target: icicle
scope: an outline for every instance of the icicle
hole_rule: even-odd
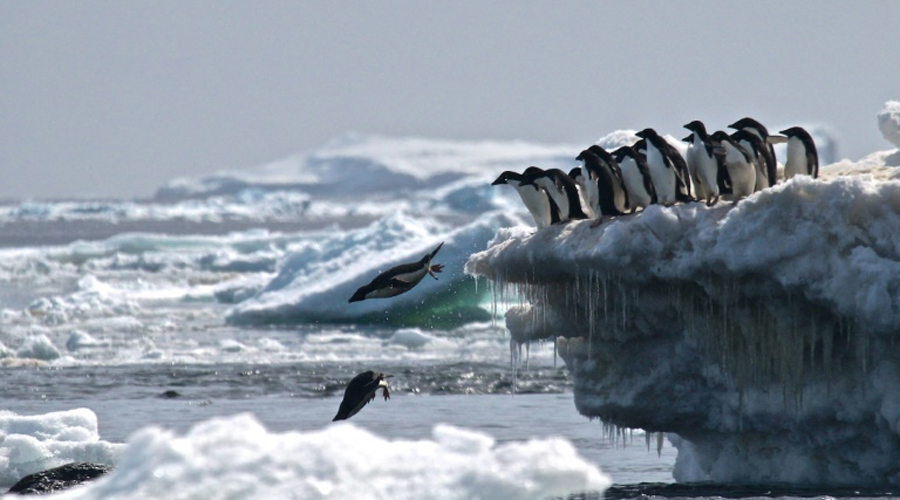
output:
[[[661,457],[661,452],[663,448],[664,442],[664,433],[662,432],[658,432],[656,433],[657,439],[657,449],[658,457]]]
[[[527,374],[529,372],[530,352],[530,346],[531,342],[530,341],[525,343],[526,356],[525,359],[525,370]]]

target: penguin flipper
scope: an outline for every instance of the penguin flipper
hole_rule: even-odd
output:
[[[408,281],[396,278],[392,278],[389,282],[390,287],[408,287],[411,283]]]

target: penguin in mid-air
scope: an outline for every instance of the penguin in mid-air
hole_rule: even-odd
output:
[[[679,152],[652,128],[647,128],[635,134],[639,137],[646,139],[646,159],[656,192],[659,204],[672,205],[678,201],[685,202],[694,200],[691,194],[691,183],[686,162]]]
[[[360,411],[366,404],[375,399],[377,390],[380,388],[385,401],[390,399],[389,387],[386,379],[393,376],[370,370],[357,375],[350,381],[345,390],[343,398],[338,411],[332,421],[348,419]]]
[[[553,168],[530,175],[526,173],[524,177],[524,184],[534,184],[545,189],[549,196],[557,205],[559,212],[559,222],[567,222],[571,220],[588,218],[581,207],[580,196],[574,180],[561,170]]]
[[[657,198],[645,157],[636,152],[631,146],[622,146],[611,153],[619,165],[632,213],[637,208],[643,209],[652,204],[657,203]]]
[[[751,195],[755,190],[757,169],[754,158],[740,145],[724,131],[719,130],[710,137],[724,149],[727,169],[731,183],[732,194],[735,203],[740,199]]]
[[[431,262],[442,246],[443,242],[433,251],[427,254],[418,262],[399,265],[381,273],[368,284],[359,288],[347,302],[353,302],[376,298],[387,298],[396,296],[411,290],[423,279],[426,274],[430,275],[436,280],[438,279],[435,273],[440,273],[444,269],[441,264],[431,264]]]
[[[816,179],[818,175],[818,156],[815,144],[810,134],[804,129],[800,127],[792,127],[779,132],[788,138],[787,147],[787,159],[785,165],[784,173],[785,179],[789,179],[796,175],[809,175]]]
[[[537,229],[541,229],[559,221],[559,210],[555,203],[548,195],[544,189],[532,183],[525,184],[525,177],[535,175],[543,170],[537,167],[530,167],[522,174],[510,171],[504,171],[491,185],[509,185],[514,187],[534,219]]]
[[[774,150],[773,143],[777,142],[781,142],[777,136],[770,136],[766,127],[756,120],[749,117],[745,117],[729,125],[728,127],[737,130],[746,130],[758,136],[765,144],[763,154],[765,165],[766,177],[770,187],[775,185],[777,173],[777,161]]]
[[[695,194],[698,199],[706,201],[707,206],[711,206],[717,202],[721,193],[720,188],[721,176],[720,169],[726,169],[725,150],[711,139],[703,123],[699,120],[695,120],[683,126],[693,133],[682,140],[690,144],[687,154],[687,164],[692,178],[694,182]]]

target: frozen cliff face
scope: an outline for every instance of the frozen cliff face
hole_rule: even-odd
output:
[[[515,340],[556,338],[558,350],[575,379],[575,402],[580,413],[614,425],[668,433],[680,452],[674,476],[679,481],[780,482],[811,484],[900,483],[900,293],[900,182],[883,180],[897,176],[874,155],[858,168],[841,163],[839,177],[825,168],[822,180],[800,177],[753,195],[737,204],[657,206],[592,227],[590,220],[538,230],[521,227],[502,229],[485,251],[470,256],[466,272],[491,279],[499,301],[516,297],[524,303],[507,312],[507,326]]]

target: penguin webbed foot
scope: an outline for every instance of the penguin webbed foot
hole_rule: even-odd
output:
[[[386,386],[382,388],[382,395],[385,401],[389,400],[390,398],[390,394],[388,388]]]
[[[438,277],[434,274],[437,273],[441,273],[443,270],[443,265],[439,264],[435,264],[430,266],[428,270],[428,274],[432,276],[435,280],[438,280]]]

